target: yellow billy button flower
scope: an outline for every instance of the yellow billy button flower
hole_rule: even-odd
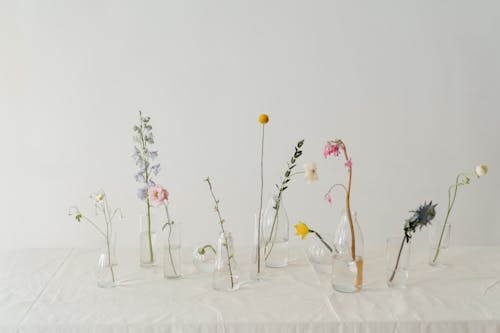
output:
[[[261,124],[264,125],[268,123],[269,121],[269,116],[266,114],[261,114],[258,119]]]
[[[296,235],[301,236],[302,240],[305,238],[310,231],[309,227],[304,223],[301,221],[299,221],[298,224],[297,224],[294,226],[296,230]]]

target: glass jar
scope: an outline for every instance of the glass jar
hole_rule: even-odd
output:
[[[140,263],[141,267],[146,268],[154,267],[158,265],[159,241],[159,236],[160,222],[159,218],[157,214],[153,214],[153,210],[151,209],[149,214],[141,216],[140,225],[139,247],[140,249]]]
[[[164,277],[169,279],[174,278],[179,278],[181,275],[181,226],[179,222],[173,222],[167,223],[163,226],[163,269]]]
[[[283,201],[283,197],[274,196],[269,200],[263,216],[263,231],[265,261],[266,266],[275,268],[288,266],[289,256],[289,221]]]
[[[315,269],[318,273],[332,275],[332,254],[326,246],[316,237],[308,237],[310,246],[309,244],[307,251],[307,256],[309,260]],[[333,244],[333,234],[325,234],[322,235],[324,239],[327,244]]]
[[[447,223],[443,229],[443,224],[435,223],[437,224],[432,223],[429,229],[429,264],[432,266],[439,267],[443,268],[447,266],[446,262],[448,249],[450,244],[451,228],[451,224]]]
[[[411,244],[411,240],[407,243],[405,236],[401,237],[391,237],[387,239],[386,246],[386,269],[387,285],[392,288],[406,288],[408,277],[408,271],[410,262]]]
[[[239,277],[237,274],[237,265],[234,254],[232,233],[228,232],[221,232],[218,239],[217,248],[217,253],[214,267],[213,280],[213,289],[220,291],[235,291],[239,289]]]
[[[339,224],[335,233],[333,247],[332,276],[332,285],[335,290],[342,292],[357,292],[362,289],[363,277],[363,249],[364,245],[363,236],[357,220],[357,215],[355,212],[351,214],[352,218],[352,227],[349,218],[349,214],[344,211]]]

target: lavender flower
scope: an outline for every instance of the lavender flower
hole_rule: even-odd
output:
[[[150,117],[144,116],[139,111],[139,123],[133,127],[134,135],[133,139],[136,144],[133,151],[132,157],[135,161],[135,163],[139,170],[134,176],[134,179],[138,182],[145,185],[145,187],[139,189],[137,193],[139,199],[143,201],[147,199],[147,193],[148,187],[153,186],[155,183],[151,176],[158,176],[160,169],[160,164],[152,165],[152,161],[158,158],[158,150],[152,150],[150,145],[154,144],[154,137],[152,131],[152,127],[149,123],[150,121]]]

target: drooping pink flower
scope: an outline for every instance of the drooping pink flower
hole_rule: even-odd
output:
[[[327,142],[324,148],[323,153],[324,157],[326,158],[332,155],[332,154],[337,157],[338,157],[340,152],[340,148],[338,144],[329,142]]]
[[[332,198],[330,194],[329,193],[326,195],[326,199],[329,204],[333,203],[332,202]]]
[[[349,171],[352,167],[352,163],[351,159],[350,159],[346,161],[345,164],[346,167]]]
[[[166,200],[168,200],[169,192],[160,185],[155,185],[151,187],[150,187],[148,191],[148,196],[150,201],[154,206],[158,206],[162,204]]]

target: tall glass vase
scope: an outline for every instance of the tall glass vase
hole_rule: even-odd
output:
[[[271,267],[275,268],[280,267],[285,267],[288,265],[289,253],[289,247],[288,243],[289,239],[289,221],[283,201],[283,197],[274,196],[269,200],[263,216],[263,231],[265,263],[267,267]]]
[[[179,222],[172,222],[164,224],[163,233],[163,267],[164,277],[169,279],[178,278],[181,276],[181,226]]]
[[[213,289],[220,291],[234,291],[239,289],[239,277],[237,273],[237,264],[235,258],[232,234],[227,231],[223,233],[220,233],[217,245],[217,252],[214,269],[213,278]]]
[[[446,262],[448,249],[450,244],[451,228],[451,224],[447,223],[444,227],[443,224],[436,223],[431,225],[429,229],[429,264],[432,266],[439,267],[443,268],[447,266]]]
[[[354,212],[350,215],[352,219],[352,226],[351,224],[348,212],[344,211],[334,236],[333,251],[332,280],[332,285],[335,290],[342,292],[357,292],[362,289],[363,279],[363,254],[364,242],[362,233],[357,220],[357,214]],[[354,231],[354,238],[352,236]]]
[[[140,249],[140,263],[141,267],[148,268],[158,265],[158,251],[160,239],[159,238],[160,221],[157,215],[152,213],[141,216],[140,227],[139,245]]]

